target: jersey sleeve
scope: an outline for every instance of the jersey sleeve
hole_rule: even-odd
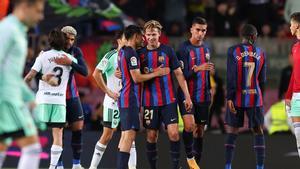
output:
[[[180,63],[176,55],[175,51],[171,48],[169,49],[170,61],[170,69],[173,70],[178,69],[176,68],[180,67]]]
[[[1,43],[0,48],[0,65],[4,64],[5,56],[7,56],[7,52],[9,52],[9,49],[12,43],[13,39],[12,40],[12,35],[11,31],[5,31],[5,34],[4,32],[3,34],[4,30],[0,29],[0,32],[3,32],[1,33],[0,34],[0,39],[3,40],[5,40],[5,43]]]
[[[184,46],[182,45],[179,50],[178,53],[178,55],[177,56],[180,63],[181,68],[186,79],[189,79],[193,74],[194,73],[192,69],[189,68],[189,61],[188,59],[189,57],[186,51]]]
[[[130,70],[139,69],[140,69],[139,58],[137,54],[134,50],[128,50],[127,55],[124,57],[126,57],[126,61]]]
[[[24,102],[31,102],[35,100],[35,98],[34,94],[24,81],[22,81],[21,89],[22,93],[22,97]]]
[[[72,62],[71,66],[75,71],[84,76],[87,76],[88,74],[88,70],[87,66],[83,57],[83,54],[80,48],[76,47],[74,49],[74,55],[77,60],[77,63],[73,62]]]
[[[108,53],[104,55],[104,56],[98,64],[96,68],[99,70],[103,71],[101,72],[103,73],[107,72],[112,66],[111,60],[112,60],[111,58],[114,58],[112,57],[109,58],[111,59],[108,59],[107,56],[111,54],[110,53],[109,51]]]
[[[31,69],[36,70],[34,71],[40,72],[42,69],[42,59],[43,55],[42,57],[43,53],[42,51],[36,59],[34,64]]]
[[[236,73],[237,75],[236,61],[234,59],[233,55],[232,51],[233,52],[232,48],[229,48],[227,56],[227,99],[229,100],[233,100],[235,96],[236,86]]]

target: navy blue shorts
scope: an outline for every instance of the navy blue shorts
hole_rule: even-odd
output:
[[[72,124],[72,123],[77,121],[84,120],[83,110],[81,104],[80,100],[77,96],[76,98],[71,98],[66,100],[66,119],[68,123],[68,124]]]
[[[139,109],[140,111],[139,107],[122,108],[120,107],[119,106],[120,116],[121,130],[123,131],[130,130],[134,130],[138,131],[140,128]]]
[[[209,114],[209,110],[210,102],[206,102],[208,103],[194,103],[193,106],[192,112],[194,113],[195,123],[198,124],[205,124],[203,125],[207,124]]]
[[[177,104],[178,103],[171,103],[171,104],[160,106],[144,107],[143,118],[143,126],[147,129],[153,129],[158,130],[163,122],[165,125],[166,126],[170,124],[178,123]]]
[[[193,103],[193,107],[191,111],[189,112],[186,111],[185,107],[183,102],[179,102],[181,103],[178,103],[181,116],[183,117],[185,115],[190,114],[194,115],[196,125],[197,124],[206,124],[208,119],[209,112],[209,108],[210,102],[200,103]]]
[[[183,116],[189,114],[194,114],[194,112],[193,111],[187,112],[185,108],[185,106],[183,102],[184,101],[178,101],[179,110],[182,117]]]
[[[247,108],[237,108],[237,107],[235,108],[237,112],[236,114],[231,113],[229,109],[227,109],[225,120],[228,125],[232,127],[243,127],[244,123],[244,117],[245,111],[248,118],[248,126],[249,128],[253,128],[258,127],[264,124],[264,120],[263,111],[264,111],[263,107]]]

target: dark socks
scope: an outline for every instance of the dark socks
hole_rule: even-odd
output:
[[[193,152],[193,132],[186,132],[184,129],[182,133],[182,138],[184,143],[185,149],[186,154],[189,159],[194,157]]]
[[[157,158],[158,160],[157,152],[156,143],[151,143],[147,142],[146,144],[147,154],[148,161],[151,169],[156,169],[157,167]]]

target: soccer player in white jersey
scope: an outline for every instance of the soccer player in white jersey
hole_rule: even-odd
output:
[[[24,82],[23,77],[23,72],[26,58],[28,41],[27,38],[27,31],[29,27],[34,27],[39,21],[43,19],[44,4],[44,0],[16,0],[12,1],[14,7],[12,13],[0,21],[0,103],[0,167],[1,169],[5,158],[5,152],[7,147],[13,139],[21,149],[22,153],[18,165],[18,169],[38,169],[40,158],[41,147],[38,141],[37,129],[36,128],[27,107],[28,104],[32,109],[35,105],[33,93]],[[4,0],[0,0],[1,5]],[[4,8],[0,5],[1,10]]]
[[[49,43],[52,48],[48,51],[42,52],[37,58],[31,70],[25,78],[26,83],[27,82],[31,81],[33,77],[35,77],[38,72],[45,74],[54,74],[54,76],[49,80],[57,84],[54,86],[50,86],[47,82],[40,80],[39,83],[39,87],[38,91],[36,95],[36,102],[38,103],[37,110],[41,121],[47,123],[49,127],[52,127],[53,143],[51,149],[51,156],[50,165],[49,169],[55,169],[58,161],[63,149],[62,146],[62,140],[63,128],[65,124],[66,120],[66,89],[69,77],[69,74],[71,70],[71,66],[67,66],[59,65],[54,62],[55,58],[59,58],[67,56],[75,62],[78,61],[70,55],[63,51],[63,47],[65,43],[65,37],[63,33],[59,30],[55,30],[51,31],[49,35]]]
[[[99,63],[94,71],[93,76],[97,83],[100,89],[106,94],[104,99],[103,124],[103,131],[102,135],[99,140],[96,144],[92,160],[90,165],[90,169],[96,169],[100,162],[102,158],[106,148],[113,135],[114,131],[115,131],[119,124],[120,119],[117,100],[119,96],[119,91],[121,88],[121,80],[114,75],[116,70],[118,66],[118,60],[117,62],[118,53],[119,49],[125,45],[126,41],[122,30],[116,34],[116,40],[118,45],[117,49],[112,50],[107,53],[102,59]],[[136,169],[136,150],[134,142],[130,152],[130,158],[128,164],[129,169]],[[107,85],[105,82],[101,74],[105,74],[107,79]]]

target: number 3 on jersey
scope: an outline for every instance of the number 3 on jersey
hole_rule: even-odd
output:
[[[247,76],[246,86],[249,87],[251,86],[251,78],[252,78],[255,67],[255,63],[253,62],[244,62],[244,65],[242,65],[248,69],[247,72],[248,73]]]
[[[54,75],[58,78],[58,85],[60,85],[62,80],[61,78],[63,74],[63,68],[56,66],[58,67],[54,67],[53,71],[57,74]]]

